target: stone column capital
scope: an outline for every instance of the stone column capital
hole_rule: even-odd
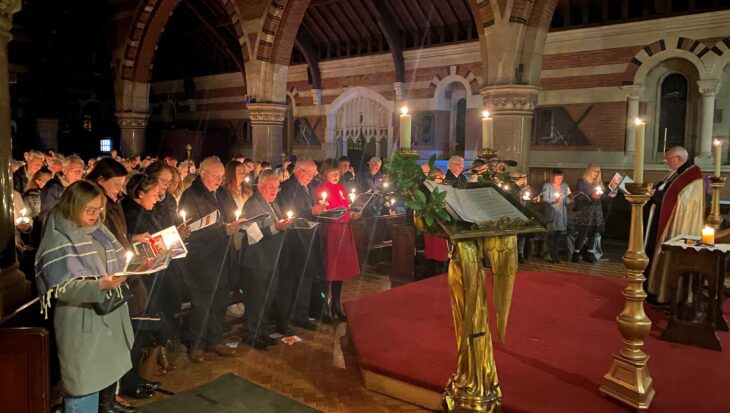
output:
[[[703,97],[712,97],[716,96],[720,89],[721,81],[713,79],[711,80],[698,80],[697,83],[699,90]]]
[[[538,97],[541,88],[530,85],[501,85],[499,86],[487,86],[480,88],[480,93],[483,97],[485,106],[488,111],[496,117],[503,115],[515,115],[532,116],[537,105]]]
[[[246,105],[249,115],[249,119],[252,125],[282,125],[286,117],[287,106],[283,104],[271,103],[250,103]]]
[[[10,41],[10,35],[9,33],[12,26],[12,15],[17,12],[21,10],[21,0],[0,0],[0,31],[2,31],[2,36],[7,37]]]
[[[116,112],[115,115],[118,124],[121,129],[145,129],[148,123],[149,115],[148,113],[136,112]]]
[[[624,85],[620,87],[626,93],[629,100],[640,100],[646,90],[645,86],[642,84],[632,84],[630,85]]]

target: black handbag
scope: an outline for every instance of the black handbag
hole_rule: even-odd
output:
[[[123,305],[128,301],[131,295],[129,287],[126,282],[120,285],[118,289],[112,290],[111,294],[107,294],[101,302],[92,304],[97,315],[103,315],[110,314]]]

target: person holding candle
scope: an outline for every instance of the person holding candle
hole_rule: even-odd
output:
[[[45,185],[54,175],[46,168],[40,168],[31,178],[26,187],[26,191],[23,193],[22,198],[29,210],[28,216],[34,218],[40,214],[41,206],[40,193]]]
[[[646,226],[648,234],[645,251],[649,259],[649,264],[645,272],[647,276],[645,287],[648,296],[646,301],[650,306],[659,307],[665,306],[669,298],[669,287],[665,280],[667,257],[661,250],[661,245],[667,240],[679,235],[691,235],[700,236],[704,221],[705,186],[701,169],[695,165],[691,165],[687,150],[682,147],[673,147],[665,152],[665,162],[670,171],[663,180],[654,184],[650,192],[651,198],[647,204],[650,220]]]
[[[322,235],[324,239],[326,280],[330,281],[330,307],[333,317],[341,321],[346,321],[346,317],[341,307],[340,298],[343,281],[348,280],[360,273],[359,263],[353,234],[350,222],[351,214],[347,211],[342,217],[336,220],[328,220],[324,225]],[[339,184],[339,171],[330,164],[324,162],[319,172],[323,182],[315,189],[315,198],[322,198],[322,194],[327,194],[326,210],[350,207],[345,187]],[[351,218],[358,218],[358,214],[353,214]]]
[[[603,232],[605,228],[605,223],[602,206],[602,201],[605,197],[610,195],[605,193],[605,187],[602,180],[601,169],[598,164],[592,163],[585,169],[583,176],[577,181],[576,191],[585,194],[576,199],[575,210],[576,208],[576,225],[578,232],[575,244],[575,250],[572,256],[571,262],[579,262],[581,258],[590,263],[596,262],[596,258],[591,251],[594,247],[596,235]]]
[[[280,276],[274,305],[278,313],[289,315],[276,326],[280,333],[286,336],[291,335],[288,324],[311,330],[316,329],[316,325],[309,321],[310,314],[316,319],[330,320],[328,312],[324,312],[325,305],[321,293],[326,292],[326,287],[319,226],[312,229],[298,229],[287,231],[285,235],[284,248],[285,253],[280,264],[283,269]],[[275,201],[281,210],[291,212],[293,218],[315,221],[317,216],[325,211],[326,204],[314,198],[315,188],[312,184],[313,179],[317,174],[317,167],[314,161],[308,158],[301,158],[295,165],[292,176],[282,183]],[[316,293],[312,294],[313,286]]]
[[[540,196],[545,207],[545,219],[547,230],[547,240],[550,256],[550,262],[555,263],[560,263],[559,251],[561,242],[565,239],[568,221],[567,214],[567,210],[568,196],[571,192],[569,186],[563,182],[564,175],[562,170],[558,169],[553,169],[550,182],[545,183]]]
[[[244,248],[240,262],[244,272],[244,301],[246,306],[244,326],[245,333],[244,339],[247,344],[258,350],[266,350],[269,346],[276,345],[278,341],[269,337],[266,331],[268,322],[267,314],[273,303],[277,290],[277,285],[285,259],[284,243],[284,234],[295,220],[287,218],[276,202],[280,183],[273,170],[266,170],[260,173],[256,193],[244,204],[243,215],[250,217],[267,213],[267,217],[251,224],[247,231],[248,245]],[[283,307],[275,307],[274,320],[278,327],[288,326],[286,322],[288,315],[278,311]]]
[[[125,288],[126,276],[112,276],[122,271],[126,261],[124,249],[113,234],[103,225],[101,217],[105,208],[105,194],[99,186],[89,181],[79,181],[68,186],[56,204],[49,212],[37,254],[35,274],[43,312],[52,315],[61,373],[61,383],[66,393],[64,407],[66,412],[136,411],[117,404],[113,397],[104,399],[103,410],[99,409],[100,391],[116,386],[116,382],[132,367],[130,351],[135,340],[127,303],[104,315],[99,315],[93,305],[101,302],[120,288]],[[52,296],[57,299],[50,305]]]
[[[232,235],[238,232],[240,224],[234,217],[236,206],[226,188],[222,186],[225,170],[224,166],[217,157],[210,157],[203,160],[200,165],[200,173],[182,195],[179,206],[192,222],[217,211],[220,217],[217,223],[191,233],[188,239],[189,252],[183,274],[184,280],[190,289],[191,307],[189,318],[189,327],[183,338],[187,343],[190,360],[194,363],[204,362],[203,351],[222,357],[233,357],[235,352],[222,343],[226,310],[228,306],[230,288],[229,283],[229,250]]]
[[[357,185],[354,173],[350,172],[351,166],[350,159],[346,156],[341,156],[338,160],[337,164],[337,168],[340,173],[340,179],[339,183],[344,186],[348,193],[352,192],[353,189],[357,189]]]

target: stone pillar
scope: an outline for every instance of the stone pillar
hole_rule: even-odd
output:
[[[273,103],[249,103],[247,107],[252,130],[252,158],[258,161],[268,161],[276,164],[282,151],[283,133],[283,125],[287,109],[286,105]]]
[[[37,133],[40,138],[41,146],[46,149],[51,148],[58,150],[58,131],[59,119],[47,119],[39,118],[36,120],[37,126]]]
[[[405,88],[406,90],[406,83],[404,82],[394,82],[394,86],[395,100],[399,102],[400,100],[401,102],[406,94]],[[397,108],[396,112],[399,112],[400,108]],[[409,108],[412,110],[413,112],[413,108]]]
[[[484,105],[494,119],[494,149],[498,150],[502,159],[511,159],[518,162],[518,167],[527,173],[529,168],[528,161],[533,130],[532,125],[538,96],[540,88],[529,85],[504,85],[502,86],[485,86],[480,89],[480,93],[484,98]],[[481,133],[478,146],[481,147]]]
[[[145,146],[145,133],[148,120],[150,114],[138,112],[119,112],[115,114],[120,130],[121,145],[120,152],[123,156],[128,157],[144,153]]]
[[[719,91],[721,82],[718,80],[701,80],[697,82],[702,98],[702,102],[701,106],[698,154],[695,159],[696,164],[702,166],[709,166],[712,162],[712,142],[715,104],[716,96]]]
[[[642,85],[626,85],[621,87],[627,94],[628,101],[627,110],[626,138],[625,143],[625,154],[629,157],[633,157],[635,149],[636,139],[636,127],[635,120],[639,115],[639,107],[641,98],[646,88]]]
[[[8,56],[8,44],[11,39],[12,15],[20,10],[21,2],[17,0],[0,0],[0,166],[0,230],[0,317],[30,298],[30,285],[23,273],[19,271],[15,246],[15,235],[12,195],[12,180],[7,166],[12,158],[11,149],[10,110]]]

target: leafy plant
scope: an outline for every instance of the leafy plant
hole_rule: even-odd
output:
[[[437,233],[442,232],[437,224],[437,220],[444,222],[449,222],[451,217],[445,208],[446,193],[435,190],[428,196],[421,187],[427,178],[417,161],[419,155],[411,154],[401,154],[395,151],[385,168],[388,174],[392,191],[406,200],[406,206],[414,211],[414,217],[422,221],[427,231]],[[430,170],[434,167],[436,156],[432,155],[428,162]]]

